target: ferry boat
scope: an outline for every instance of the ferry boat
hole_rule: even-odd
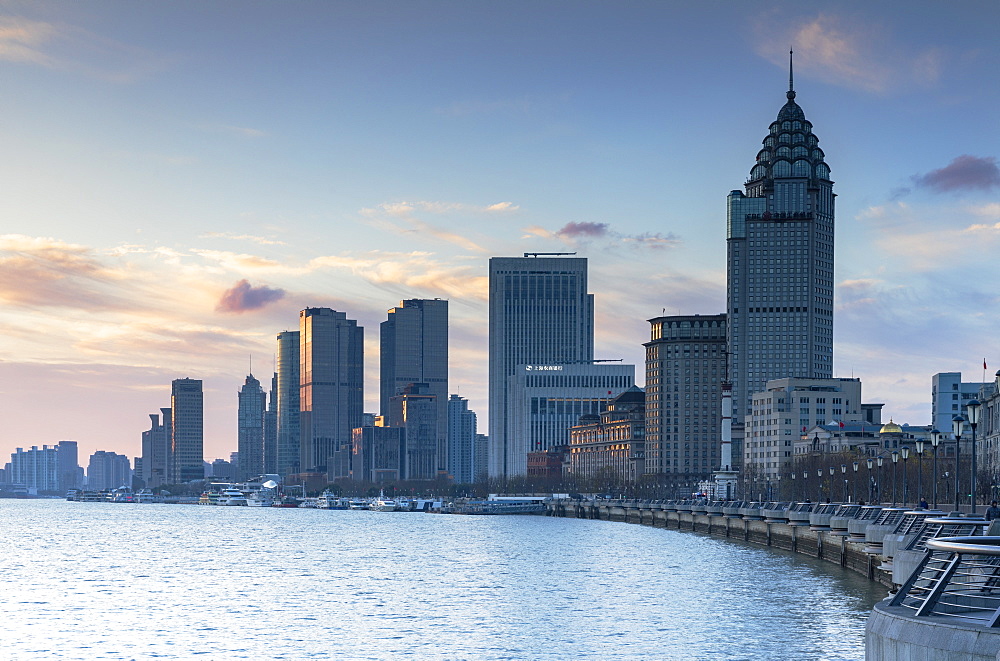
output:
[[[275,497],[273,489],[259,489],[251,492],[245,496],[247,506],[256,507],[271,507],[275,505]]]
[[[389,512],[396,511],[398,504],[396,500],[385,497],[384,492],[380,491],[379,497],[372,502],[369,508],[374,511]]]
[[[348,504],[348,508],[352,510],[365,510],[369,509],[369,503],[367,500],[355,498],[350,500]]]
[[[231,487],[223,490],[218,496],[217,502],[214,504],[222,506],[246,506],[248,503],[247,498],[241,490]]]
[[[328,491],[323,491],[316,500],[316,507],[319,509],[334,509],[341,510],[348,509],[349,499],[339,497]]]
[[[135,497],[134,502],[139,503],[157,503],[162,502],[162,498],[149,489],[143,489],[135,493]]]

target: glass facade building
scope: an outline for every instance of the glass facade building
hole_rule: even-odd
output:
[[[347,319],[346,314],[327,308],[308,308],[300,312],[300,433],[301,437],[300,470],[326,472],[330,480],[351,476],[352,430],[363,425],[363,330],[355,320]]]
[[[490,477],[509,477],[525,474],[527,452],[533,443],[510,427],[512,418],[509,403],[510,378],[529,365],[549,366],[591,362],[593,358],[593,296],[587,292],[587,259],[527,253],[522,257],[495,257],[490,259],[489,292],[489,471]]]
[[[387,319],[380,324],[380,411],[384,417],[389,415],[391,399],[413,384],[426,384],[422,391],[434,396],[437,415],[435,470],[444,475],[448,470],[448,301],[439,299],[412,299],[401,301],[399,306],[388,310]]]

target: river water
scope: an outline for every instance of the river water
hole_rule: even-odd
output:
[[[470,516],[265,508],[79,503],[51,500],[0,500],[0,566],[5,594],[0,599],[0,652],[4,659],[445,659],[452,660],[645,659],[864,659],[864,619],[886,589],[828,563],[724,539],[622,523],[529,516]]]

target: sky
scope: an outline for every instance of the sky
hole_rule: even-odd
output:
[[[596,310],[596,357],[635,363],[640,381],[650,318],[665,314],[716,314],[725,311],[725,214],[727,193],[741,188],[788,88],[788,47],[795,48],[795,98],[813,124],[836,184],[834,376],[861,378],[865,402],[885,402],[884,416],[900,423],[929,424],[931,375],[959,370],[969,382],[999,369],[1000,89],[1000,5],[994,1],[875,3],[588,1],[174,1],[0,1],[0,415],[0,458],[20,447],[77,440],[82,464],[97,449],[137,456],[149,414],[169,405],[171,379],[205,380],[205,459],[224,457],[236,449],[237,393],[249,371],[269,382],[278,331],[297,328],[299,309],[324,305],[346,313],[365,328],[366,411],[377,412],[378,325],[401,299],[441,297],[451,301],[451,390],[468,399],[486,433],[488,258],[534,252],[575,252],[588,259]]]

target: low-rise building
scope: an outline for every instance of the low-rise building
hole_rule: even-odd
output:
[[[581,417],[579,424],[569,430],[570,442],[568,472],[579,478],[613,475],[626,482],[633,482],[645,473],[645,433],[646,423],[645,394],[643,390],[633,386],[618,396],[599,415],[589,414]]]

